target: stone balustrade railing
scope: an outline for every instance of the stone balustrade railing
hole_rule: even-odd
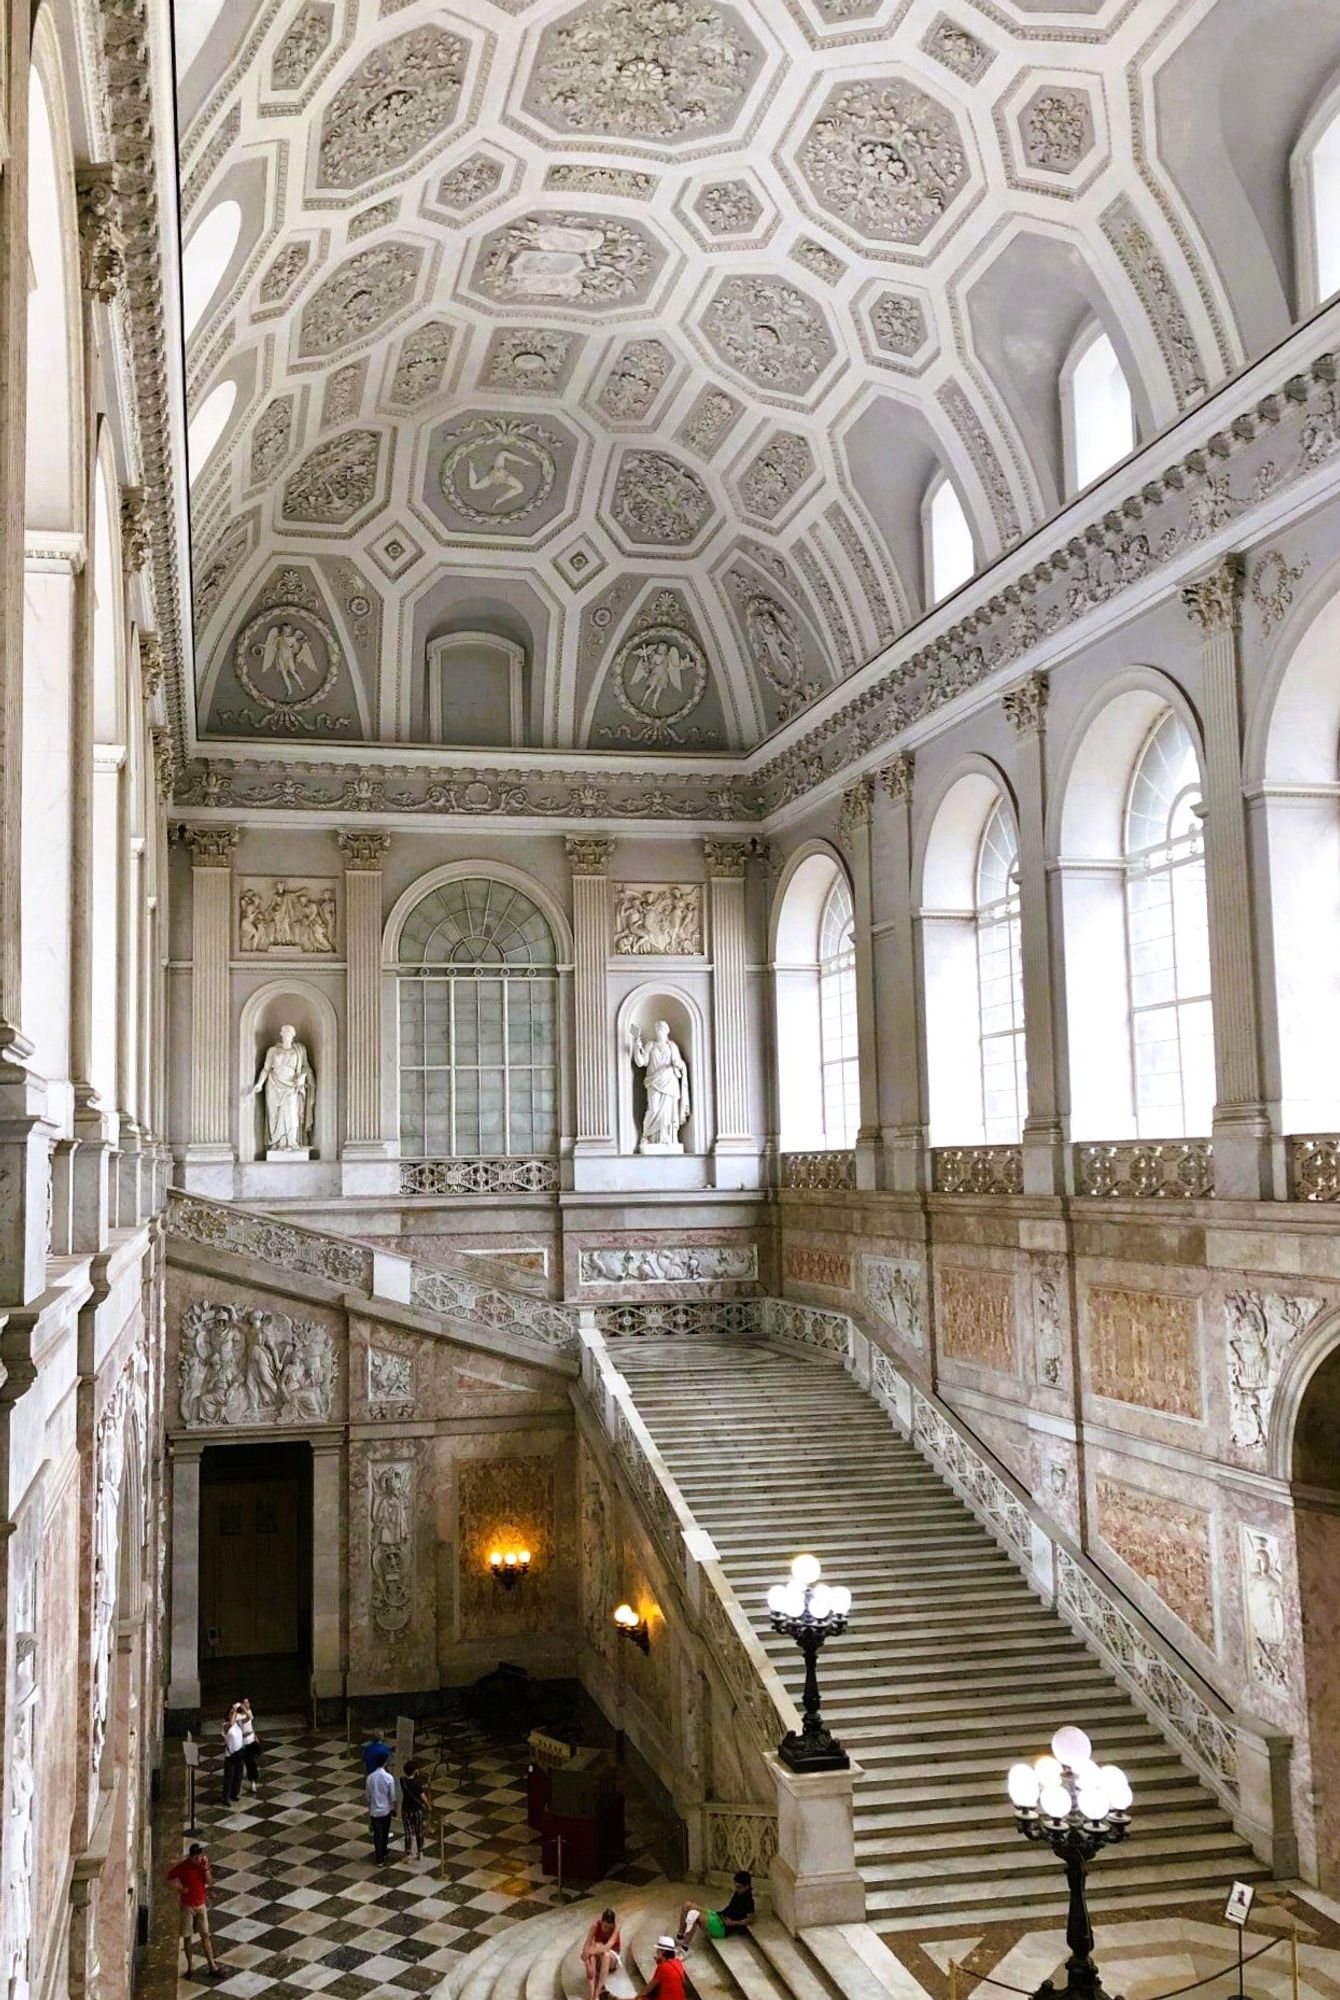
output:
[[[783,1153],[779,1158],[779,1185],[783,1191],[854,1191],[856,1187],[856,1166],[854,1150],[834,1149]]]
[[[1208,1138],[1134,1141],[1077,1144],[1072,1148],[1075,1192],[1078,1196],[1119,1199],[1208,1199],[1214,1195],[1214,1165],[1212,1143]]]
[[[205,1246],[252,1257],[303,1275],[318,1277],[351,1290],[374,1291],[374,1249],[346,1237],[309,1228],[230,1203],[212,1201],[174,1189],[169,1191],[166,1221],[169,1232]]]
[[[400,1161],[400,1191],[401,1195],[452,1196],[488,1194],[517,1195],[558,1192],[561,1185],[560,1162],[547,1157],[488,1157]]]
[[[934,1193],[953,1195],[1012,1195],[1022,1192],[1022,1148],[1017,1145],[934,1147],[931,1152],[931,1186]]]
[[[730,1878],[739,1870],[747,1870],[760,1885],[765,1882],[778,1849],[778,1815],[766,1807],[709,1802],[703,1808],[704,1838],[704,1866],[709,1875]]]
[[[1340,1202],[1340,1135],[1334,1134],[1292,1135],[1287,1141],[1289,1194],[1294,1200],[1318,1203]]]

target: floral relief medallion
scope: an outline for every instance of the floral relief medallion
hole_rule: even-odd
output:
[[[324,187],[350,189],[404,165],[450,126],[459,105],[469,45],[437,25],[424,25],[387,42],[367,55],[332,98],[323,118],[319,146],[319,182]]]
[[[712,502],[705,486],[695,473],[663,452],[636,449],[625,454],[619,470],[611,505],[612,517],[629,539],[635,543],[679,546],[693,541],[711,514]]]
[[[841,85],[831,93],[800,148],[798,163],[819,205],[868,239],[910,245],[921,243],[963,187],[968,177],[968,160],[956,120],[950,110],[909,81],[894,76]]]
[[[762,63],[762,52],[732,9],[701,0],[591,0],[545,31],[539,45],[525,106],[554,129],[666,141],[719,134],[734,124]]]
[[[835,355],[834,339],[818,306],[799,289],[783,280],[756,275],[735,275],[722,281],[702,317],[703,332],[721,359],[759,387],[797,395],[809,389]]]
[[[668,730],[669,726],[688,716],[698,705],[707,689],[708,669],[705,656],[693,636],[679,627],[653,624],[633,634],[620,649],[614,660],[614,687],[621,706],[641,723],[651,724],[650,741]]]
[[[367,430],[351,430],[329,440],[308,455],[286,483],[281,514],[286,521],[343,525],[371,503],[376,494],[381,442],[378,432]]]
[[[642,230],[615,218],[596,215],[544,213],[518,219],[486,238],[473,282],[488,296],[501,302],[543,300],[595,309],[643,298],[662,259]]]
[[[526,518],[542,505],[553,488],[557,471],[555,452],[560,440],[539,424],[516,420],[484,418],[470,423],[451,443],[440,472],[441,489],[451,506],[468,519],[482,524],[504,519],[511,525]]]
[[[233,664],[240,685],[282,727],[298,728],[300,713],[320,706],[335,688],[342,662],[340,650],[329,624],[305,607],[285,602],[269,606],[246,624],[237,640]]]

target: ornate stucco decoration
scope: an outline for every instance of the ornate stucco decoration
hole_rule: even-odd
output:
[[[794,397],[806,396],[833,360],[836,350],[832,332],[819,306],[799,289],[781,278],[741,273],[721,280],[702,317],[702,331],[721,360],[760,389]]]
[[[549,301],[589,312],[644,301],[664,260],[664,253],[643,228],[616,217],[583,213],[541,212],[507,224],[484,239],[476,263],[473,284],[487,297],[502,302]]]
[[[392,242],[370,246],[349,258],[312,294],[301,316],[297,350],[301,357],[326,356],[371,335],[405,307],[414,292],[424,255],[422,245]]]
[[[782,513],[796,494],[809,482],[817,470],[815,458],[808,439],[801,433],[779,430],[759,449],[739,477],[739,494],[746,511],[769,523]]]
[[[322,119],[318,151],[318,184],[324,188],[352,190],[400,167],[449,130],[458,112],[469,52],[468,43],[439,25],[428,23],[389,40],[366,56],[335,94]]]
[[[390,402],[401,408],[413,407],[439,393],[453,346],[453,333],[449,325],[441,321],[432,321],[407,334],[402,342],[389,393]]]
[[[294,15],[277,45],[271,63],[270,82],[272,90],[287,92],[300,90],[331,42],[335,9],[324,0],[308,0]]]
[[[368,1523],[369,1611],[373,1628],[387,1638],[397,1638],[411,1623],[414,1607],[414,1521],[416,1505],[416,1463],[411,1449],[405,1456],[394,1459],[374,1459],[368,1466]]]
[[[693,211],[712,238],[747,237],[754,233],[763,215],[762,204],[749,183],[743,180],[709,181],[699,192],[693,203]]]
[[[586,0],[544,31],[538,45],[524,102],[527,112],[558,130],[667,142],[715,137],[735,123],[762,64],[762,49],[735,9],[712,0],[660,0],[651,10],[627,0]]]
[[[636,626],[616,652],[610,670],[617,701],[634,722],[638,739],[648,743],[673,743],[681,740],[673,726],[684,721],[698,706],[707,690],[710,672],[703,648],[688,626],[679,597],[672,591],[657,592],[648,602]]]
[[[709,839],[703,842],[705,866],[710,879],[743,879],[750,860],[760,857],[764,850],[759,841],[736,841]]]
[[[90,296],[105,304],[117,298],[125,276],[124,237],[116,170],[110,162],[81,167],[76,179],[76,192],[82,287]]]
[[[289,456],[293,428],[294,406],[292,396],[282,396],[271,401],[256,420],[251,436],[250,476],[253,484],[267,483]]]
[[[480,418],[449,434],[439,477],[440,487],[452,510],[477,525],[511,528],[527,521],[548,499],[558,474],[557,455],[562,443],[556,433],[537,422],[509,417]]]
[[[344,858],[345,870],[351,872],[381,871],[390,848],[391,836],[389,832],[363,829],[342,829],[336,834],[337,843]]]
[[[968,182],[969,164],[962,136],[952,111],[908,78],[887,75],[842,85],[830,93],[804,140],[797,155],[799,168],[820,208],[873,244],[920,245]]]
[[[140,487],[123,488],[121,499],[121,551],[123,568],[128,575],[134,575],[146,567],[149,555],[149,520],[146,495]]]
[[[624,454],[619,467],[610,507],[612,519],[631,543],[640,546],[678,546],[694,542],[712,515],[712,500],[699,476],[664,452],[632,449]]]
[[[1036,92],[1023,107],[1019,119],[1024,158],[1031,167],[1054,174],[1070,174],[1083,161],[1094,146],[1094,126],[1091,104],[1086,90],[1063,86],[1048,86]]]
[[[336,1369],[334,1341],[329,1331],[312,1321],[233,1304],[196,1301],[183,1314],[179,1352],[179,1414],[187,1428],[302,1426],[326,1421],[331,1417]]]
[[[891,800],[905,803],[911,800],[914,778],[915,760],[913,752],[899,752],[882,769],[882,780],[886,793]]]
[[[477,153],[448,171],[438,183],[435,198],[440,206],[462,213],[476,206],[499,187],[503,176],[502,163],[486,153]]]
[[[758,1278],[758,1254],[755,1244],[737,1246],[660,1245],[645,1247],[586,1247],[579,1252],[579,1275],[581,1283],[590,1286],[752,1281]]]
[[[709,387],[699,392],[676,433],[675,437],[709,461],[743,413],[743,406],[724,389]]]
[[[285,485],[282,507],[283,519],[295,522],[344,526],[369,506],[377,494],[382,440],[379,433],[371,430],[351,430],[322,443],[304,459]]]
[[[969,30],[942,13],[933,23],[921,40],[920,47],[965,83],[975,83],[995,59],[995,53]]]
[[[1235,1445],[1246,1451],[1263,1451],[1267,1442],[1271,1412],[1279,1379],[1289,1349],[1319,1311],[1319,1300],[1305,1296],[1247,1289],[1227,1295],[1224,1304],[1226,1332],[1230,1438]]]
[[[920,301],[911,295],[887,290],[877,295],[869,307],[869,320],[875,346],[881,353],[908,361],[924,348],[928,339],[928,327],[924,309]]]
[[[582,343],[580,336],[550,328],[522,327],[498,330],[491,338],[479,378],[482,385],[514,390],[549,393],[561,388],[567,379],[575,355]]]
[[[779,721],[789,718],[820,692],[818,682],[806,677],[804,644],[794,619],[787,607],[758,581],[751,571],[737,566],[728,571],[727,584],[741,618],[751,661],[776,696]]]
[[[1236,631],[1240,619],[1243,589],[1244,568],[1241,556],[1232,555],[1182,588],[1181,595],[1184,608],[1205,637]]]
[[[614,901],[614,951],[617,956],[700,956],[703,951],[702,885],[691,883],[658,885],[622,883],[617,886]]]
[[[309,877],[237,877],[237,940],[239,953],[250,955],[334,955],[337,941],[337,903],[334,881]]]
[[[182,831],[184,839],[191,850],[193,867],[232,867],[233,854],[240,840],[238,827],[210,824],[185,827]]]
[[[620,351],[599,392],[597,406],[603,415],[618,423],[639,423],[647,418],[670,375],[674,358],[664,342],[648,337],[628,342]]]
[[[1167,268],[1145,226],[1128,198],[1124,194],[1103,211],[1099,221],[1144,307],[1167,365],[1179,406],[1185,406],[1207,387],[1197,339]]]
[[[1036,673],[1031,675],[1015,689],[1008,690],[1002,697],[1002,709],[1016,734],[1021,735],[1042,730],[1047,712],[1048,686],[1046,676]]]
[[[564,846],[571,871],[575,875],[604,875],[613,852],[614,842],[601,836],[570,836],[565,837]]]
[[[294,732],[315,720],[336,688],[345,669],[344,651],[328,621],[304,602],[272,602],[245,623],[233,647],[233,667],[242,690],[257,704],[255,719],[261,728]]]

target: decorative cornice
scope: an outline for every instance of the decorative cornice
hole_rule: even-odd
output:
[[[1007,719],[1018,736],[1041,731],[1045,725],[1048,697],[1048,681],[1041,673],[1032,673],[1016,687],[1005,692],[1002,697],[1002,706]]]
[[[611,839],[595,836],[576,836],[570,835],[565,837],[565,849],[571,870],[574,875],[604,875],[613,853],[614,843]]]
[[[750,841],[736,841],[707,838],[702,842],[708,876],[714,879],[742,879],[745,875],[748,862],[757,853],[757,843]]]
[[[1180,592],[1184,608],[1205,637],[1235,632],[1240,624],[1245,565],[1242,555],[1233,552],[1212,568],[1183,586]]]
[[[146,494],[141,487],[123,488],[121,514],[121,542],[123,567],[127,575],[133,575],[147,567],[149,552],[149,524]]]
[[[231,867],[234,852],[239,842],[239,831],[236,827],[216,824],[188,825],[180,829],[181,836],[192,851],[193,868]]]
[[[155,632],[141,630],[138,637],[141,682],[145,701],[151,701],[158,696],[163,684],[164,672],[164,657],[162,644]]]
[[[346,872],[379,872],[390,848],[391,837],[389,832],[372,829],[340,829],[336,835],[337,843],[343,855]]]
[[[885,792],[891,800],[906,802],[911,800],[914,778],[915,758],[913,752],[897,752],[883,768],[881,775]]]
[[[170,733],[162,727],[152,726],[150,730],[150,743],[159,795],[166,801],[170,801],[176,774],[176,757]],[[196,865],[201,865],[197,859]]]
[[[99,163],[79,168],[75,179],[82,290],[104,304],[116,299],[125,278],[124,242],[116,171],[112,163]]]

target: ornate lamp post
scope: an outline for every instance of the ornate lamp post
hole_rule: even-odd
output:
[[[850,1768],[849,1756],[821,1720],[816,1658],[825,1640],[845,1630],[852,1602],[850,1590],[820,1583],[821,1565],[816,1557],[803,1553],[791,1562],[791,1582],[772,1586],[767,1599],[773,1630],[793,1637],[804,1655],[805,1669],[801,1732],[789,1731],[779,1746],[780,1758],[799,1773]]]
[[[1053,1735],[1050,1755],[1011,1767],[1006,1784],[1022,1835],[1032,1841],[1045,1841],[1065,1865],[1069,1894],[1066,1940],[1070,1949],[1065,1987],[1058,1990],[1047,1980],[1038,1989],[1033,2000],[1108,2000],[1092,1955],[1094,1938],[1084,1890],[1088,1865],[1103,1847],[1126,1838],[1133,1794],[1124,1773],[1115,1765],[1097,1766],[1089,1738],[1081,1729],[1067,1724]]]

